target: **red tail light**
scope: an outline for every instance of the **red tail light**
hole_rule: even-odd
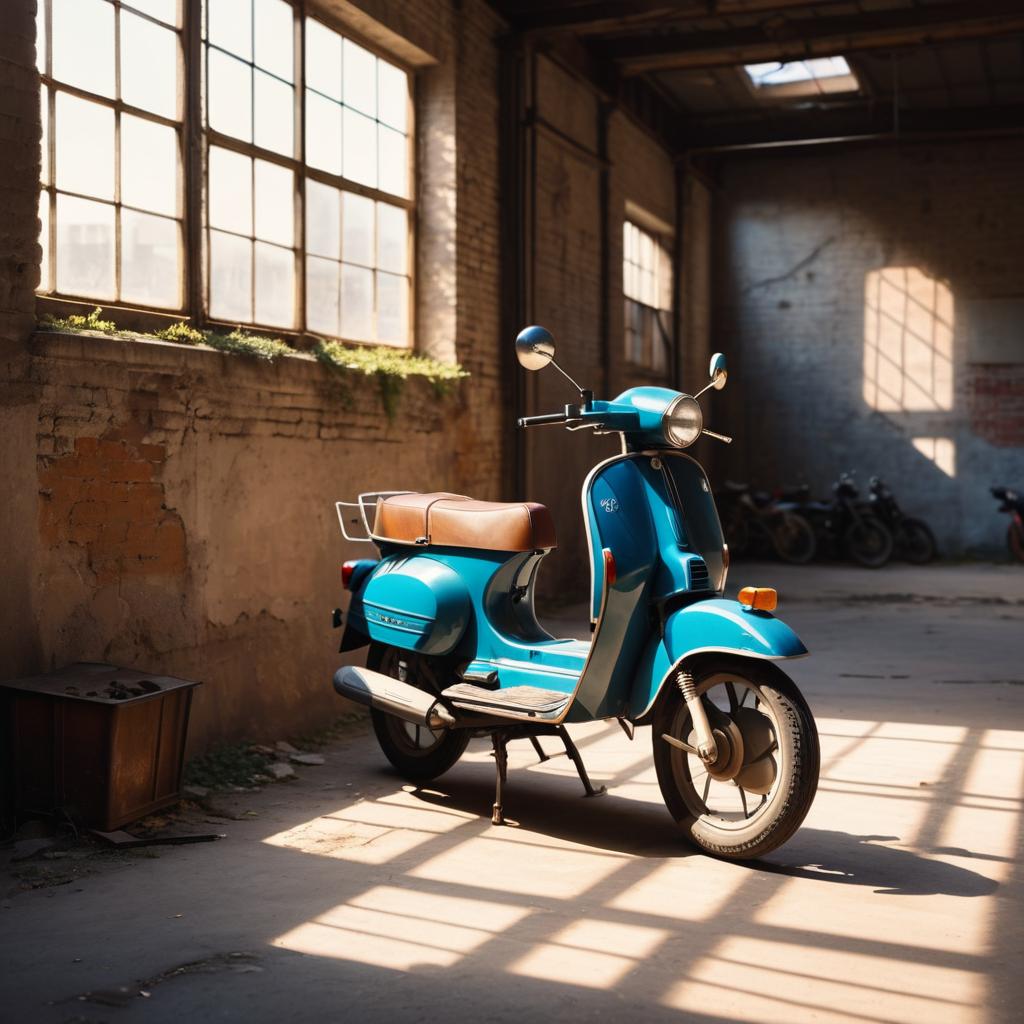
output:
[[[603,555],[606,581],[609,588],[616,582],[617,576],[617,569],[614,557],[610,549],[604,548]]]
[[[353,573],[358,564],[358,561],[345,561],[341,567],[341,574],[342,584],[345,589],[349,589]]]

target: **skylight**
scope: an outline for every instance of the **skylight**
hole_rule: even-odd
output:
[[[744,69],[757,93],[768,96],[783,97],[793,97],[856,91],[859,83],[844,57],[833,56],[788,62],[773,62],[745,65]]]

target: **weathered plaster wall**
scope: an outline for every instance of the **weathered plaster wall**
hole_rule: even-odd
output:
[[[824,493],[841,470],[856,469],[864,487],[872,473],[886,478],[907,510],[923,514],[934,525],[945,553],[1002,549],[1006,518],[997,515],[987,487],[1000,481],[1017,487],[1024,478],[1024,344],[1017,326],[1024,322],[1024,212],[1019,189],[1024,176],[1024,143],[1016,139],[824,149],[730,158],[719,168],[715,198],[715,343],[730,356],[732,375],[719,428],[738,437],[727,455],[731,474],[765,485],[804,480]],[[1001,328],[991,319],[996,309],[1011,317]]]
[[[339,564],[368,550],[340,538],[333,501],[399,482],[414,490],[457,479],[456,454],[445,442],[445,414],[458,408],[457,396],[439,403],[430,385],[410,384],[403,389],[394,423],[387,421],[374,381],[346,387],[312,359],[294,358],[271,364],[155,342],[38,333],[31,344],[31,375],[39,389],[36,459],[38,553],[27,596],[38,661],[44,667],[79,660],[104,660],[205,680],[195,700],[192,743],[234,736],[272,736],[318,725],[338,709],[328,682],[338,659],[328,614],[340,598]]]

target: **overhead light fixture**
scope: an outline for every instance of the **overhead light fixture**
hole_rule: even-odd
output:
[[[799,97],[858,91],[859,84],[845,57],[833,56],[786,62],[772,62],[744,65],[744,70],[757,95],[775,98]]]

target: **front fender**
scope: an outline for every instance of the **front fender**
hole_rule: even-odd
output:
[[[770,613],[750,610],[733,600],[709,599],[685,606],[673,612],[666,622],[663,636],[635,681],[630,702],[630,717],[635,721],[649,712],[663,686],[683,659],[692,655],[706,653],[725,653],[752,658],[778,660],[800,657],[809,652],[793,630]]]

